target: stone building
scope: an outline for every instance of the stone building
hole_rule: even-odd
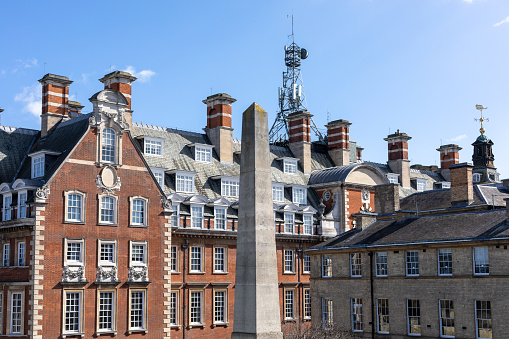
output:
[[[315,325],[355,332],[364,338],[406,338],[419,335],[424,338],[503,338],[509,333],[505,292],[509,270],[506,261],[509,238],[509,210],[505,203],[509,198],[509,181],[490,182],[489,178],[482,183],[473,184],[473,170],[494,169],[493,160],[483,168],[465,163],[448,166],[451,188],[416,193],[402,198],[397,183],[375,186],[375,213],[356,213],[356,227],[307,251],[311,258],[311,294],[313,321]],[[488,146],[487,158],[492,155],[490,142]],[[474,147],[474,161],[477,154]],[[447,145],[440,148],[451,148]]]

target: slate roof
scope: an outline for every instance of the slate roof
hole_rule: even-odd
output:
[[[15,176],[28,150],[38,135],[38,131],[34,130],[5,126],[0,126],[0,183],[12,183]]]
[[[313,249],[317,250],[341,248],[345,249],[352,248],[403,245],[425,243],[454,242],[487,240],[498,238],[509,238],[509,227],[505,209],[471,212],[466,212],[406,218],[400,222],[393,219],[389,220],[379,220],[367,226],[360,231],[355,229],[345,233],[340,236],[317,245]]]

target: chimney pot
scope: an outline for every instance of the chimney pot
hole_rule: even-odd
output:
[[[412,138],[405,133],[401,133],[398,129],[396,133],[388,135],[384,140],[388,142],[388,165],[392,172],[400,175],[401,185],[404,187],[410,187],[410,163],[408,159],[408,142]]]
[[[334,163],[337,166],[350,165],[349,134],[349,126],[352,124],[348,121],[343,119],[338,120],[332,121],[325,125],[327,129],[327,134],[328,152]]]
[[[311,172],[311,145],[310,124],[310,120],[312,116],[308,111],[299,111],[288,115],[287,117],[289,133],[289,145],[290,149],[296,158],[298,158],[305,174]]]
[[[39,80],[42,86],[42,104],[41,127],[41,135],[42,137],[46,136],[49,130],[64,117],[68,116],[68,109],[69,85],[73,83],[68,77],[48,73]]]
[[[232,109],[231,104],[237,101],[226,93],[219,93],[206,97],[208,98],[202,101],[202,102],[207,105],[207,126],[204,130],[212,143],[215,147],[216,151],[219,155],[220,161],[229,163],[233,162],[233,139],[232,116]]]
[[[443,145],[441,146],[436,150],[440,152],[440,155],[441,169],[447,169],[452,165],[458,164],[459,162],[459,152],[462,148],[457,145],[453,144],[446,144],[448,145]]]

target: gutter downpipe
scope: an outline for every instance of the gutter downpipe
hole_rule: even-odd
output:
[[[371,316],[372,320],[371,325],[371,338],[374,339],[375,337],[375,313],[374,292],[374,288],[373,267],[373,258],[374,254],[370,250],[369,254],[370,260],[370,280],[371,310]]]
[[[189,249],[189,244],[187,239],[186,238],[184,242],[181,246],[183,253],[183,273],[182,300],[182,308],[183,322],[182,324],[183,334],[182,338],[185,339],[186,337],[186,320],[187,322],[186,315],[186,287],[187,289],[186,282],[186,267],[187,269],[186,260],[186,254],[188,247]]]

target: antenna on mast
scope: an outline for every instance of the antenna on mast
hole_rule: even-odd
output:
[[[283,86],[279,88],[278,92],[279,104],[279,110],[276,119],[269,132],[269,138],[271,143],[284,143],[288,138],[288,126],[286,118],[289,114],[300,111],[307,111],[307,105],[305,96],[303,90],[303,84],[300,67],[302,60],[306,59],[309,55],[307,50],[298,46],[295,42],[294,36],[293,17],[293,13],[291,16],[292,24],[291,42],[290,46],[285,46],[285,64],[287,69],[283,74]],[[311,117],[310,123],[310,127],[313,131],[320,141],[324,142],[324,138]]]

